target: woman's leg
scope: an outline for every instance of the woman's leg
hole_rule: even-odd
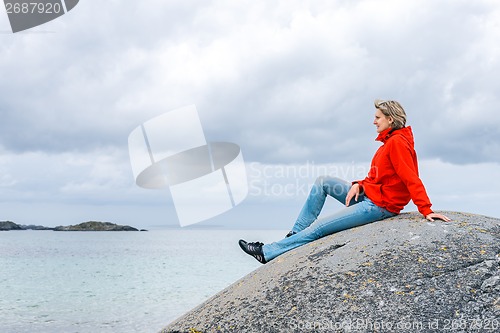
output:
[[[273,243],[263,245],[262,250],[266,261],[270,261],[281,254],[307,243],[311,242],[327,235],[358,226],[397,215],[383,208],[376,206],[372,201],[365,197],[361,202],[361,198],[358,203],[345,208],[337,213],[324,218],[318,219],[301,231],[289,237]]]
[[[331,196],[339,201],[343,204],[345,204],[346,197],[351,185],[350,183],[339,178],[327,176],[319,176],[316,180],[311,189],[308,197],[292,229],[292,233],[297,233],[303,230],[309,226],[317,219],[324,205],[327,195]],[[356,203],[353,198],[351,205]],[[357,200],[360,202],[363,198],[361,197]]]

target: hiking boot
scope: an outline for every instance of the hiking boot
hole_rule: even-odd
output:
[[[239,240],[239,245],[244,252],[252,256],[261,263],[264,264],[267,262],[264,257],[262,247],[264,244],[260,242],[247,243],[247,242],[243,240]]]

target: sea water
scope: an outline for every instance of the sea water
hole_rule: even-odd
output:
[[[236,241],[241,238],[251,241],[257,240],[267,242],[282,238],[286,232],[282,230],[227,230],[168,229],[143,232],[65,232],[43,231],[16,231],[0,232],[0,333],[32,332],[63,333],[80,332],[158,332],[167,324],[255,269],[262,265],[240,250]]]

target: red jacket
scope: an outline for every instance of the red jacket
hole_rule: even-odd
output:
[[[417,156],[414,147],[414,141],[411,127],[405,127],[398,130],[387,129],[379,134],[376,140],[380,141],[384,144],[378,149],[373,158],[370,171],[365,179],[357,182],[368,197],[373,202],[377,205],[397,214],[406,206],[411,199],[418,208],[419,212],[425,216],[433,212],[431,209],[431,203],[428,197],[424,186],[419,177],[418,170]]]

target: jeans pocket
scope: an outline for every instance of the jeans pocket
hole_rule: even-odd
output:
[[[379,217],[379,219],[383,219],[395,216],[396,214],[391,212],[386,209],[376,205],[368,198],[365,199],[366,202],[367,200],[366,211],[373,214],[377,214]]]

